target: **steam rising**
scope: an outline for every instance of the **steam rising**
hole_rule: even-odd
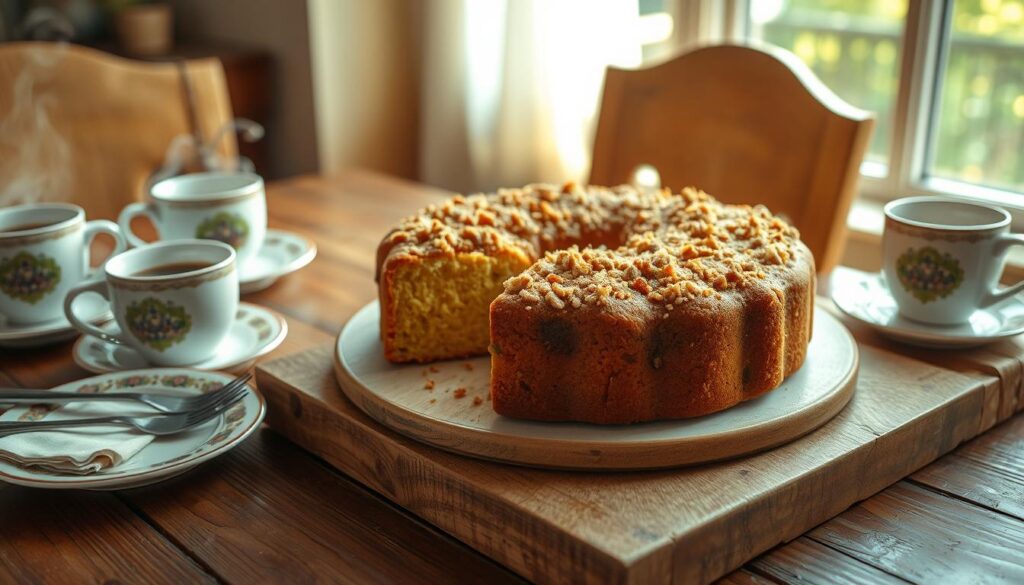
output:
[[[0,206],[69,198],[72,175],[70,147],[53,126],[49,113],[58,101],[56,96],[38,88],[41,84],[58,74],[56,66],[66,50],[66,45],[61,43],[56,50],[27,50],[23,67],[13,83],[11,110],[0,113]]]

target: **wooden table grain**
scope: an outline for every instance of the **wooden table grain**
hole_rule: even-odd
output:
[[[129,582],[203,582],[498,583],[522,581],[515,574],[393,504],[265,428],[236,450],[183,476],[152,486],[112,493],[50,492],[0,484],[0,583]],[[1024,417],[1018,414],[930,465],[792,541],[784,543],[723,579],[722,583],[1024,583]],[[330,342],[347,318],[374,296],[373,252],[379,238],[395,220],[447,195],[444,191],[355,170],[336,177],[301,177],[269,186],[270,227],[298,232],[316,240],[320,255],[308,268],[244,299],[271,307],[287,316],[290,336],[270,358]],[[907,349],[878,339],[881,349],[945,367],[959,360],[958,370],[993,379],[992,399],[1012,413],[1024,395],[1020,345],[1003,345],[968,357]],[[0,386],[47,387],[88,376],[71,361],[69,342],[40,350],[0,350]]]

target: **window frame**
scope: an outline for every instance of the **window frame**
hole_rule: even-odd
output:
[[[928,175],[928,171],[938,120],[942,84],[950,45],[950,23],[954,0],[909,0],[901,45],[898,90],[894,106],[891,145],[885,176],[870,171],[880,164],[867,162],[861,166],[860,197],[879,206],[896,198],[915,195],[937,195],[970,201],[999,205],[1012,212],[1014,229],[1024,229],[1024,193]],[[667,7],[676,23],[692,23],[685,27],[677,24],[672,41],[677,51],[699,43],[720,42],[746,43],[748,39],[749,0],[667,0]]]

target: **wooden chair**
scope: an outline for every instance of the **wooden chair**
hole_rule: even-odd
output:
[[[124,59],[84,47],[51,43],[11,43],[0,45],[0,206],[33,199],[71,201],[85,208],[89,217],[115,219],[121,207],[142,197],[146,179],[162,165],[173,137],[187,133],[208,140],[218,129],[233,119],[221,63],[214,58],[173,63],[151,63]],[[233,157],[237,147],[233,136],[219,145],[219,155]]]
[[[853,107],[834,95],[795,55],[778,48],[725,45],[700,48],[653,67],[636,71],[608,68],[596,136],[590,182],[596,184],[628,183],[636,166],[649,163],[659,171],[662,184],[676,189],[695,185],[727,203],[761,203],[789,218],[801,232],[801,237],[814,254],[819,272],[824,274],[837,264],[842,252],[847,214],[856,190],[860,167],[874,123],[873,114]]]

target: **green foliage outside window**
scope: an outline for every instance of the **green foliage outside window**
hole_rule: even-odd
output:
[[[951,43],[940,104],[938,132],[934,142],[932,174],[1024,192],[1024,56],[1024,0],[956,0],[951,20]]]
[[[951,39],[936,125],[931,136],[931,174],[1024,192],[1024,76],[1024,0],[956,0],[951,18]],[[892,131],[892,114],[898,90],[902,32],[907,0],[752,0],[753,32],[769,42],[787,48],[802,58],[829,87],[850,103],[877,112],[878,120],[868,158],[883,163],[888,160]]]

